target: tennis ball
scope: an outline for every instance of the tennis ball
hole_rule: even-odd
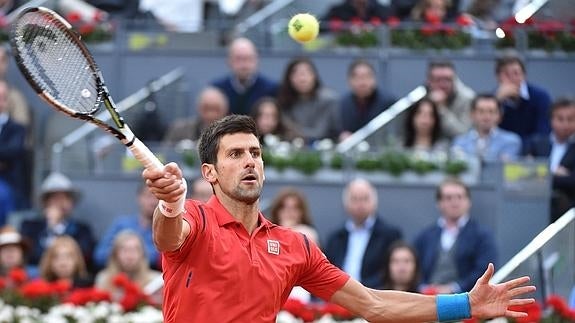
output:
[[[290,20],[288,26],[288,32],[291,37],[298,42],[303,43],[310,41],[316,38],[319,32],[319,24],[316,18],[312,15],[308,13],[303,13],[293,16]]]

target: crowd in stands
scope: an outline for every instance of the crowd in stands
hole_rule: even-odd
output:
[[[14,268],[25,268],[30,276],[52,281],[63,279],[78,287],[94,285],[105,290],[113,289],[111,279],[122,271],[142,288],[161,274],[161,258],[152,241],[152,213],[158,202],[143,184],[137,189],[134,201],[139,213],[117,217],[101,237],[95,237],[90,226],[74,217],[74,208],[81,194],[64,174],[53,173],[46,177],[39,189],[39,203],[32,217],[21,219],[8,218],[12,211],[32,206],[26,184],[26,153],[33,144],[30,125],[33,118],[21,93],[4,79],[8,58],[4,47],[0,47],[0,226],[0,274],[4,275]],[[533,84],[528,80],[526,67],[519,56],[506,55],[494,62],[496,82],[491,93],[478,93],[462,82],[452,62],[445,60],[430,60],[423,83],[428,94],[408,108],[400,134],[400,148],[419,153],[431,154],[458,152],[474,156],[486,163],[515,160],[521,158],[548,158],[553,188],[551,222],[575,204],[575,101],[568,98],[552,98],[544,85]],[[278,193],[267,215],[276,224],[292,228],[320,246],[329,260],[368,287],[396,289],[426,293],[453,293],[469,290],[490,261],[497,264],[497,247],[492,231],[478,223],[470,212],[471,200],[469,188],[457,179],[450,179],[437,186],[436,202],[440,217],[424,225],[414,241],[404,241],[401,229],[386,221],[385,214],[378,214],[378,197],[374,184],[366,179],[352,179],[342,193],[342,202],[348,219],[324,241],[320,241],[305,196],[296,188],[288,188]],[[396,95],[379,86],[374,65],[361,57],[349,64],[347,76],[349,92],[338,93],[323,84],[312,57],[295,57],[286,65],[281,80],[272,80],[259,71],[257,48],[248,38],[237,38],[229,44],[227,61],[229,73],[214,80],[207,80],[194,105],[195,113],[188,119],[176,121],[161,134],[154,134],[167,145],[177,145],[183,141],[196,142],[202,130],[215,120],[229,114],[251,115],[256,121],[263,145],[272,137],[282,141],[300,140],[310,146],[325,138],[339,143],[396,102]],[[410,20],[432,19],[452,20],[464,5],[478,13],[475,18],[486,21],[493,18],[494,1],[458,1],[440,0],[392,1],[388,8],[370,0],[350,0],[330,9],[324,19],[351,21],[357,18],[365,21],[384,20],[393,15]],[[199,179],[190,184],[190,197],[204,202],[211,198],[211,187],[206,181]],[[112,8],[111,1],[89,1],[103,8]],[[304,291],[294,291],[294,297],[310,300]],[[152,10],[153,1],[142,1]],[[163,25],[175,27],[160,18]]]

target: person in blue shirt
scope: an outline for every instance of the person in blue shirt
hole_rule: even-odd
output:
[[[480,160],[488,162],[512,160],[516,159],[519,155],[521,150],[521,138],[516,134],[499,128],[498,125],[501,119],[501,110],[498,102],[495,96],[487,94],[485,95],[479,95],[472,101],[471,112],[471,116],[473,124],[473,128],[468,132],[458,136],[454,140],[452,146],[452,151],[461,151],[468,155],[477,156]]]
[[[93,256],[93,260],[97,268],[103,268],[106,264],[112,250],[114,240],[117,234],[125,230],[130,230],[138,234],[144,243],[145,252],[148,257],[151,268],[159,268],[159,254],[154,245],[152,235],[152,221],[153,213],[158,203],[157,199],[148,189],[145,185],[141,184],[138,188],[137,193],[138,214],[126,215],[117,218],[99,240],[95,249]]]

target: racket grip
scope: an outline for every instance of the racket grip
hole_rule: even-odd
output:
[[[148,147],[137,138],[134,138],[133,144],[128,147],[136,159],[143,164],[146,169],[163,169],[164,166],[160,160],[150,151]]]

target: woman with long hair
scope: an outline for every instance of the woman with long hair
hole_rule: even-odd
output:
[[[304,195],[297,189],[290,187],[286,187],[279,192],[275,197],[271,205],[270,212],[270,221],[276,224],[293,229],[304,234],[318,245],[319,241],[317,232],[314,228],[307,201]]]
[[[107,266],[97,274],[95,284],[97,288],[113,292],[114,288],[113,282],[115,277],[119,274],[123,273],[133,282],[137,284],[140,288],[144,288],[148,283],[161,274],[157,271],[152,270],[149,265],[148,259],[146,256],[143,243],[139,235],[132,231],[126,230],[119,233],[114,240],[112,251],[108,260]]]
[[[390,247],[386,256],[385,263],[386,265],[383,274],[383,289],[388,289],[412,292],[417,292],[420,276],[419,269],[420,271],[415,249],[407,243],[403,241],[395,241]]]
[[[52,282],[62,280],[68,281],[72,287],[86,287],[91,286],[93,281],[90,276],[86,268],[86,264],[83,257],[81,250],[78,244],[71,236],[59,236],[54,238],[50,245],[43,254],[40,261],[40,277],[48,282]]]
[[[404,127],[404,136],[403,147],[409,150],[433,153],[439,151],[448,151],[449,147],[448,142],[441,136],[441,121],[438,108],[436,104],[428,98],[423,98],[415,103],[408,109]]]
[[[334,91],[323,86],[321,82],[319,74],[314,64],[309,58],[301,57],[294,59],[287,65],[279,91],[278,98],[278,102],[283,114],[296,125],[297,129],[308,143],[327,138],[337,140],[341,132],[341,125],[338,96]]]
[[[261,143],[265,145],[265,138],[268,136],[274,136],[281,141],[290,141],[297,137],[300,137],[295,128],[295,125],[282,114],[276,99],[269,97],[263,97],[255,103],[252,108],[251,115],[256,123]]]

